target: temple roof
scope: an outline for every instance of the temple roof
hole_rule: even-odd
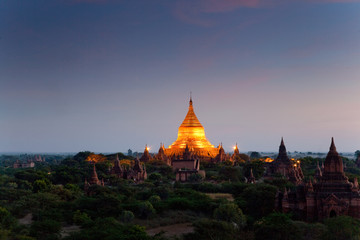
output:
[[[176,154],[181,156],[187,145],[190,150],[193,151],[195,155],[199,156],[210,157],[215,157],[218,153],[218,149],[213,146],[206,138],[204,128],[196,116],[194,112],[192,99],[190,96],[189,106],[187,114],[185,118],[180,126],[178,130],[178,135],[177,140],[170,145],[168,149],[165,149],[165,153],[169,156]]]
[[[279,152],[277,157],[274,162],[275,163],[281,162],[285,163],[289,165],[293,165],[292,164],[289,157],[288,157],[286,149],[283,138],[282,136],[281,141],[279,148]]]
[[[194,112],[192,101],[192,99],[190,96],[189,106],[187,114],[180,127],[203,127],[197,117]]]
[[[329,151],[325,160],[325,168],[324,172],[341,173],[343,173],[344,172],[343,167],[343,162],[336,149],[336,147],[334,143],[334,138],[332,138],[330,147]]]

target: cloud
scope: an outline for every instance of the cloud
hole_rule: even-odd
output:
[[[260,0],[207,0],[194,0],[192,1],[177,1],[175,5],[174,16],[181,21],[186,23],[191,24],[207,27],[214,25],[214,21],[208,18],[210,14],[230,12],[242,7],[251,8],[260,7]]]
[[[260,5],[260,1],[258,0],[225,0],[227,1],[221,0],[203,0],[199,3],[201,3],[201,7],[200,11],[209,13],[213,13],[226,12],[232,11],[238,8],[244,7],[248,7],[252,8],[261,6]]]
[[[290,2],[289,0],[193,0],[189,1],[179,0],[175,3],[175,7],[173,12],[175,17],[181,21],[186,23],[205,27],[209,27],[215,25],[215,21],[211,19],[211,14],[218,14],[230,12],[235,11],[241,8],[268,8],[290,4],[298,2],[304,2],[310,4],[317,4],[322,3],[326,4],[337,3],[341,4],[350,3],[360,3],[360,0],[295,0]]]

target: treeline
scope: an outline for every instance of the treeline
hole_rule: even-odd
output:
[[[340,217],[329,219],[322,223],[307,223],[299,221],[295,215],[288,215],[276,212],[274,208],[275,198],[278,189],[295,187],[281,176],[271,181],[262,181],[261,178],[264,171],[262,162],[258,160],[245,161],[237,166],[231,166],[227,163],[221,164],[202,164],[208,174],[206,179],[196,179],[188,184],[174,182],[174,175],[171,168],[159,162],[147,163],[148,179],[142,183],[135,184],[131,181],[117,178],[108,172],[116,154],[103,156],[105,160],[96,164],[99,179],[105,178],[106,186],[91,186],[89,195],[84,192],[84,179],[90,177],[93,166],[86,161],[91,152],[81,152],[73,157],[66,158],[59,164],[38,165],[35,169],[20,169],[0,168],[0,239],[55,239],[119,239],[134,240],[143,239],[148,240],[182,239],[186,240],[219,239],[246,239],[250,240],[267,239],[312,239],[316,240],[329,239],[360,239],[360,221],[347,217]],[[185,235],[170,237],[160,233],[154,236],[148,236],[146,229],[171,224],[192,223],[194,231]],[[318,159],[307,158],[301,161],[306,177],[310,177],[316,166]],[[244,180],[251,168],[260,183],[247,185]],[[130,164],[134,159],[121,154],[117,154],[123,164]],[[357,176],[357,168],[348,161],[346,170],[353,171],[353,176]],[[78,230],[66,234],[62,231],[69,226],[76,226]],[[31,221],[25,223],[21,219],[28,215]],[[227,193],[231,198],[214,198]]]

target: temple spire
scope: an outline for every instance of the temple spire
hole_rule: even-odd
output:
[[[334,143],[334,138],[332,137],[330,149],[330,151],[336,151],[336,147]]]
[[[281,139],[281,143],[279,147],[279,154],[283,154],[287,155],[286,150],[286,148],[284,143],[283,136]]]
[[[91,178],[89,182],[91,185],[95,184],[100,185],[100,180],[99,182],[98,176],[96,170],[95,163],[93,163],[93,169]]]
[[[330,173],[334,174],[334,173],[338,175],[338,179],[343,179],[344,177],[344,171],[343,162],[336,149],[334,142],[334,138],[332,138],[331,143],[330,149],[325,160],[324,165],[325,169],[324,170],[323,176],[325,172],[326,173]],[[332,179],[335,179],[333,176]]]
[[[200,122],[195,114],[192,99],[192,94],[190,94],[189,107],[186,115],[178,130],[178,136],[176,141],[171,144],[168,149],[164,150],[167,155],[182,155],[182,154],[188,144],[188,148],[197,153],[195,155],[200,155],[206,157],[214,157],[218,154],[218,149],[213,146],[206,138],[204,129]]]

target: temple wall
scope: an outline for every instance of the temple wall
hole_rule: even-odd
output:
[[[188,169],[192,170],[196,168],[195,167],[196,161],[194,160],[187,161],[185,160],[176,160],[172,162],[173,168],[174,170],[181,169]]]

